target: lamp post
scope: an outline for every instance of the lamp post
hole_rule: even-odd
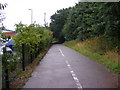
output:
[[[33,22],[33,10],[32,9],[28,9],[31,11],[31,25]]]
[[[44,13],[44,25],[46,29],[46,13]]]

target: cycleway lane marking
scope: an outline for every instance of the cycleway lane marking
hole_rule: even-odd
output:
[[[80,82],[72,68],[68,61],[69,60],[65,60],[66,63],[68,68],[69,68],[71,74],[73,78],[73,79],[75,82],[77,86],[78,90],[82,90],[83,87],[82,86]],[[59,49],[59,50],[62,56],[65,56],[60,48]]]
[[[63,57],[64,56],[65,56],[60,48],[59,49],[59,50]]]

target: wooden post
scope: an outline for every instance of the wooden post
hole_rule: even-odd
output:
[[[23,43],[22,45],[22,68],[24,72],[25,70],[25,54],[24,51],[25,53],[24,49],[25,45]]]

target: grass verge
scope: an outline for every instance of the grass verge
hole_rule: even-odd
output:
[[[31,77],[31,75],[34,70],[39,63],[41,59],[42,61],[42,58],[46,55],[47,51],[48,50],[45,51],[40,53],[37,58],[32,62],[34,63],[32,63],[27,66],[26,65],[26,70],[25,71],[21,71],[17,77],[10,83],[10,88],[23,88],[23,87],[28,80],[29,77]]]
[[[95,43],[92,47],[90,47],[90,43],[93,43],[93,40],[88,40],[83,42],[73,41],[65,42],[64,45],[68,46],[68,47],[73,49],[78,52],[90,58],[91,59],[104,65],[110,69],[115,72],[120,72],[120,68],[118,62],[118,60],[120,56],[118,53],[111,51],[107,51],[103,53],[105,54],[102,54],[96,51],[93,51],[94,48],[95,50],[95,45],[94,47]],[[89,45],[88,43],[89,41]]]

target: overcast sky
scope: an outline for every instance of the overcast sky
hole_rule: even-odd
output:
[[[6,17],[5,21],[3,22],[5,27],[8,29],[14,30],[15,27],[13,26],[21,21],[22,21],[23,24],[25,24],[29,25],[31,22],[31,11],[27,9],[32,9],[33,11],[33,21],[36,21],[36,25],[37,24],[43,25],[44,23],[44,13],[46,13],[46,22],[50,23],[50,16],[54,14],[57,10],[64,8],[67,8],[71,6],[73,6],[80,0],[0,0],[0,3],[4,3],[2,4],[6,3],[8,4],[7,8],[5,8],[4,12],[7,14],[5,15]]]

